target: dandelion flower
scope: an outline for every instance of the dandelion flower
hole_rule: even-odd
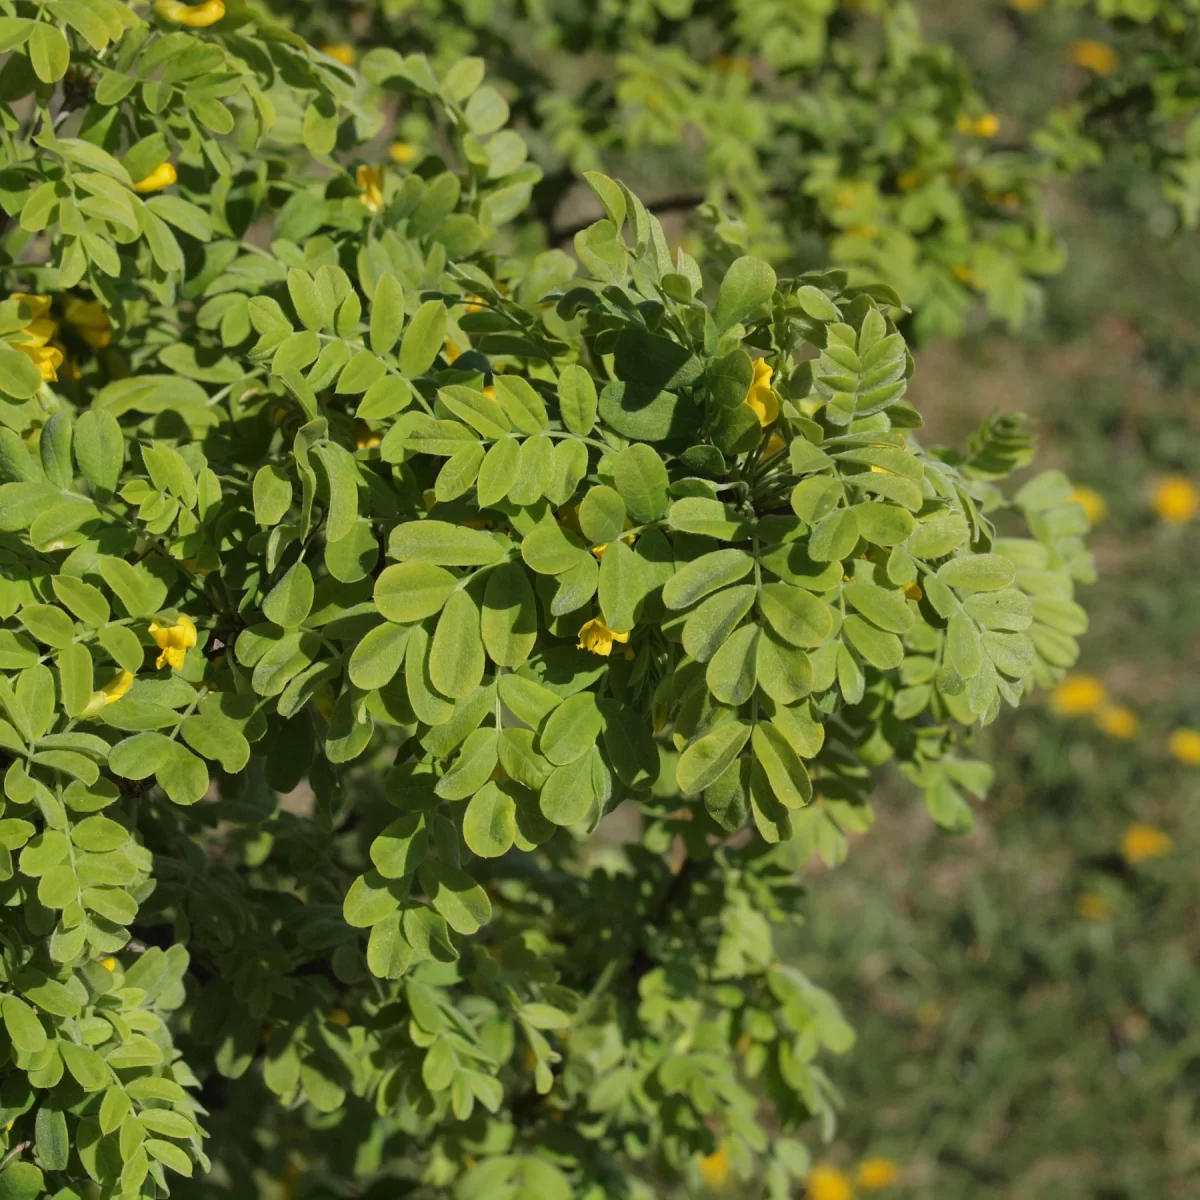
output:
[[[1185,524],[1192,520],[1200,506],[1200,492],[1188,478],[1180,475],[1172,475],[1161,481],[1153,495],[1153,506],[1159,517],[1169,524]]]
[[[1129,863],[1135,865],[1150,859],[1163,856],[1170,852],[1173,843],[1169,835],[1156,827],[1145,824],[1135,823],[1126,828],[1122,838],[1121,847],[1122,854]]]
[[[1180,728],[1173,731],[1168,738],[1168,751],[1175,760],[1184,765],[1192,767],[1200,766],[1200,731],[1189,728]]]
[[[1100,680],[1090,674],[1069,674],[1051,691],[1049,703],[1052,709],[1061,716],[1079,716],[1095,713],[1107,700],[1107,692]]]

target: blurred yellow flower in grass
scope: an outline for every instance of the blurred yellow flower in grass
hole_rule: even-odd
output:
[[[1171,475],[1162,480],[1155,490],[1152,499],[1153,507],[1161,519],[1170,524],[1184,524],[1192,520],[1200,506],[1200,492],[1188,478],[1180,475]]]
[[[1154,826],[1138,823],[1134,823],[1127,827],[1122,837],[1121,850],[1123,857],[1131,864],[1136,864],[1168,854],[1172,848],[1172,840],[1168,834]]]
[[[944,1014],[940,1005],[932,1001],[927,1001],[919,1005],[915,1012],[916,1021],[923,1028],[934,1028],[942,1022]]]
[[[1194,767],[1200,766],[1200,731],[1189,728],[1179,728],[1171,732],[1168,738],[1168,750],[1172,757],[1183,765]]]
[[[757,359],[754,364],[752,380],[744,401],[755,413],[761,426],[765,427],[773,423],[779,415],[780,407],[778,399],[771,386],[772,368],[764,359]]]
[[[335,1007],[329,1011],[327,1018],[327,1022],[331,1025],[338,1027],[345,1027],[349,1026],[351,1019],[349,1015],[345,1010]]]
[[[191,618],[182,613],[173,625],[165,626],[156,621],[150,623],[148,631],[161,652],[156,661],[156,667],[160,668],[168,664],[176,670],[182,670],[188,650],[197,645],[197,630]]]
[[[723,1145],[713,1153],[699,1158],[699,1165],[702,1178],[706,1187],[713,1188],[721,1188],[727,1183],[729,1175],[729,1164],[728,1155]]]
[[[101,960],[101,964],[105,969],[111,973],[114,972],[118,964],[117,960],[113,957],[109,956]]]
[[[1119,66],[1120,59],[1118,53],[1111,47],[1104,43],[1093,40],[1079,40],[1071,43],[1068,49],[1068,57],[1071,62],[1100,76],[1107,76],[1113,74]]]
[[[357,60],[357,53],[354,47],[347,43],[335,43],[322,46],[322,53],[347,67],[353,67]]]
[[[586,622],[580,629],[578,647],[595,654],[607,657],[611,654],[614,642],[629,643],[630,631],[616,632],[609,628],[602,617],[597,617]]]
[[[864,1191],[872,1191],[881,1190],[892,1186],[899,1181],[899,1169],[895,1161],[882,1157],[873,1157],[862,1160],[857,1169],[856,1176],[857,1185]]]
[[[852,1191],[850,1182],[846,1175],[836,1168],[826,1165],[817,1165],[810,1173],[808,1179],[807,1193],[808,1200],[852,1200]]]
[[[1075,907],[1076,914],[1084,919],[1097,922],[1107,920],[1111,915],[1111,908],[1107,900],[1101,895],[1094,893],[1082,893],[1076,898]]]
[[[406,165],[410,163],[416,158],[418,153],[417,148],[409,143],[401,141],[395,141],[389,145],[389,155],[393,161],[400,165]]]
[[[1072,493],[1070,498],[1080,505],[1085,511],[1090,525],[1095,526],[1105,519],[1108,509],[1105,499],[1097,492],[1090,488],[1081,486],[1076,488]]]
[[[383,185],[384,177],[383,168],[364,164],[358,167],[356,171],[356,184],[359,190],[361,200],[365,207],[373,214],[380,212],[383,206]]]
[[[1080,673],[1067,675],[1050,693],[1049,703],[1053,711],[1063,716],[1079,716],[1095,713],[1107,702],[1108,694],[1102,682],[1092,675]]]
[[[1118,740],[1131,740],[1137,733],[1140,726],[1139,718],[1129,709],[1123,706],[1114,704],[1104,704],[1096,711],[1094,720],[1099,729],[1108,736]]]

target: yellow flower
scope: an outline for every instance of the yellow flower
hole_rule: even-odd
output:
[[[1163,831],[1153,826],[1137,823],[1133,823],[1124,831],[1121,844],[1121,852],[1128,862],[1136,865],[1146,860],[1167,854],[1172,849],[1172,839]]]
[[[1108,736],[1120,740],[1130,740],[1137,734],[1140,723],[1138,718],[1128,707],[1112,704],[1104,704],[1095,712],[1095,721],[1099,729]]]
[[[1111,907],[1104,897],[1095,893],[1082,893],[1076,898],[1075,907],[1076,914],[1084,919],[1097,922],[1107,920],[1111,915]]]
[[[364,164],[358,167],[356,171],[356,183],[359,189],[361,201],[371,214],[380,212],[383,206],[383,185],[384,175],[382,167],[375,167]]]
[[[1095,713],[1107,700],[1107,692],[1100,680],[1089,674],[1069,674],[1053,690],[1050,695],[1050,707],[1061,716],[1077,716]]]
[[[956,128],[958,132],[981,138],[994,138],[999,131],[999,118],[994,114],[989,113],[976,118],[972,118],[964,114],[959,116],[956,122]]]
[[[50,297],[29,295],[25,293],[12,293],[9,298],[19,300],[30,314],[27,323],[20,333],[20,341],[12,343],[13,348],[24,354],[34,362],[43,381],[56,381],[58,368],[65,360],[61,349],[48,343],[59,333],[57,323],[48,316],[51,303]]]
[[[221,20],[225,14],[225,6],[222,0],[209,0],[197,5],[189,5],[176,0],[158,0],[155,7],[158,14],[167,20],[192,28],[206,28]]]
[[[764,359],[757,359],[754,364],[753,378],[744,401],[757,415],[760,425],[765,427],[773,423],[779,415],[780,408],[778,398],[770,385],[773,369]]]
[[[882,1157],[866,1158],[859,1164],[856,1175],[856,1180],[859,1187],[867,1191],[880,1190],[894,1185],[899,1180],[899,1169],[894,1161]]]
[[[940,1006],[936,1002],[928,1001],[918,1006],[915,1015],[918,1024],[924,1028],[933,1028],[941,1023],[944,1015]]]
[[[134,675],[129,671],[122,669],[112,680],[101,688],[99,693],[103,695],[105,705],[115,703],[125,696],[134,682]]]
[[[807,1195],[809,1200],[852,1200],[852,1192],[849,1180],[842,1172],[833,1167],[825,1165],[818,1165],[809,1173]]]
[[[412,162],[417,157],[418,151],[416,147],[409,143],[402,141],[395,141],[389,145],[389,155],[393,161],[400,165],[406,165]]]
[[[1180,728],[1173,731],[1168,737],[1168,749],[1171,756],[1183,765],[1194,767],[1200,766],[1200,731],[1189,728]]]
[[[77,329],[85,342],[94,349],[103,349],[111,343],[112,327],[107,311],[96,301],[87,301],[73,297],[66,300],[65,309],[66,320]]]
[[[448,337],[444,341],[444,355],[448,363],[452,364],[461,355],[462,351],[455,341]]]
[[[114,972],[118,964],[116,958],[109,956],[100,961],[103,968],[110,972]]]
[[[368,449],[379,445],[383,439],[378,431],[371,429],[369,425],[361,419],[356,419],[354,424],[355,444],[358,449]]]
[[[598,560],[601,558],[608,544],[604,543],[592,547],[591,552]],[[632,534],[627,536],[622,536],[621,540],[628,545],[632,546],[636,540],[636,536]],[[623,528],[627,530],[632,527],[632,522],[626,517]],[[578,516],[576,509],[575,520],[575,528],[578,528]]]
[[[327,1017],[328,1024],[339,1027],[347,1027],[351,1021],[349,1014],[343,1009],[335,1007],[331,1009]]]
[[[597,617],[583,624],[579,632],[578,648],[606,657],[610,655],[614,642],[627,643],[630,638],[630,632],[613,632],[607,625],[602,617]]]
[[[951,268],[951,272],[955,278],[966,285],[973,287],[980,287],[980,281],[978,277],[968,264],[964,263],[956,263]]]
[[[764,452],[764,456],[769,458],[783,450],[787,444],[784,438],[779,433],[773,433],[769,439]]]
[[[1153,494],[1153,505],[1160,518],[1170,524],[1185,524],[1193,518],[1200,507],[1200,492],[1192,482],[1184,476],[1175,475],[1166,477],[1158,486]]]
[[[174,184],[177,180],[177,173],[173,164],[168,161],[161,164],[145,177],[134,184],[134,190],[139,193],[144,194],[161,190]]]
[[[149,633],[161,651],[155,666],[160,668],[168,664],[175,670],[181,670],[184,665],[187,651],[197,645],[197,631],[195,625],[187,615],[181,614],[174,625],[165,626],[153,621],[149,626]]]
[[[1111,47],[1104,43],[1092,39],[1072,42],[1068,49],[1068,58],[1074,64],[1089,70],[1099,76],[1108,76],[1114,73],[1118,67],[1120,61],[1118,53]]]
[[[337,43],[321,46],[322,53],[347,67],[353,67],[357,59],[357,53],[354,47],[347,43]]]
[[[727,1153],[724,1147],[720,1146],[715,1152],[699,1159],[699,1166],[705,1186],[711,1188],[721,1188],[726,1184],[729,1174],[729,1162]]]
[[[900,190],[905,192],[912,191],[920,185],[922,178],[920,171],[913,169],[909,169],[900,174],[897,178],[897,185]]]
[[[904,594],[906,598],[918,600],[922,599],[924,594],[919,585],[915,581],[906,585],[904,589]]]
[[[1097,492],[1090,488],[1081,486],[1076,488],[1072,493],[1070,498],[1080,505],[1084,509],[1091,527],[1099,524],[1107,515],[1107,504],[1104,498]]]
[[[55,347],[49,346],[39,346],[16,343],[13,347],[20,351],[32,360],[37,367],[43,381],[52,382],[57,380],[57,368],[63,364],[63,353]]]

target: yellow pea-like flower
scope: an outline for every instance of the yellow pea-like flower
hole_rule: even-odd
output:
[[[357,53],[354,47],[347,43],[324,44],[321,49],[323,54],[348,67],[353,67],[357,60]]]
[[[744,401],[755,413],[761,426],[766,427],[776,420],[780,411],[779,400],[770,384],[773,368],[763,359],[757,359],[754,364],[754,372],[751,383]]]
[[[974,119],[964,114],[959,116],[956,122],[956,128],[958,132],[972,136],[989,139],[995,137],[999,130],[999,118],[994,114],[988,113]]]
[[[596,617],[585,623],[580,629],[578,647],[595,654],[607,657],[611,654],[614,643],[627,643],[631,637],[630,632],[616,632],[610,629],[602,617]]]
[[[101,964],[109,973],[114,972],[118,964],[116,959],[110,956],[101,960]]]
[[[711,1188],[719,1188],[726,1185],[729,1175],[729,1159],[725,1149],[722,1145],[713,1153],[699,1159],[700,1172],[705,1185]]]
[[[157,622],[151,622],[148,630],[161,652],[155,664],[159,668],[169,664],[174,670],[182,670],[186,659],[186,652],[197,644],[197,631],[195,625],[188,616],[181,614],[174,625],[165,626]]]
[[[189,5],[176,0],[158,0],[155,11],[166,20],[191,28],[206,28],[220,21],[225,15],[226,11],[223,0],[208,0],[196,5]]]
[[[344,1009],[334,1007],[328,1014],[327,1021],[330,1025],[338,1027],[347,1027],[351,1023],[351,1019],[349,1015]]]
[[[364,164],[358,167],[356,173],[356,183],[359,189],[361,201],[372,215],[382,210],[384,201],[383,192],[384,173],[383,168]]]
[[[395,141],[389,145],[389,157],[399,165],[407,165],[416,159],[418,152],[417,148],[411,144],[403,141]]]
[[[143,194],[159,191],[176,183],[178,177],[174,165],[169,161],[161,164],[146,176],[133,185],[136,192]]]
[[[1111,47],[1104,43],[1092,40],[1082,40],[1071,43],[1068,49],[1068,58],[1074,64],[1090,71],[1099,76],[1109,76],[1117,70],[1120,62],[1119,54]]]
[[[72,297],[67,300],[65,307],[66,320],[77,329],[85,342],[94,349],[103,349],[111,343],[112,335],[112,325],[107,312],[100,303]]]
[[[104,705],[115,703],[125,696],[134,682],[134,674],[123,669],[114,678],[100,689],[100,693],[104,698]]]

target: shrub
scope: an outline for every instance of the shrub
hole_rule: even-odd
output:
[[[833,999],[776,954],[775,928],[796,918],[795,868],[815,852],[837,862],[850,832],[868,827],[873,769],[896,762],[943,825],[962,827],[989,771],[969,756],[970,732],[1074,661],[1086,518],[1060,473],[1038,476],[1008,499],[999,481],[1030,460],[1032,441],[1018,418],[990,420],[961,452],[919,446],[899,296],[836,268],[780,278],[762,259],[741,255],[710,282],[628,188],[599,173],[587,179],[606,215],[575,238],[576,253],[530,252],[514,228],[539,176],[477,58],[435,74],[425,58],[375,51],[366,80],[245,5],[160,1],[147,17],[109,0],[56,0],[33,17],[5,17],[3,206],[13,295],[0,306],[1,746],[4,754],[0,966],[0,1196],[133,1197],[216,1187],[247,1195],[271,1177],[305,1188],[516,1197],[650,1195],[665,1178],[729,1171],[783,1197],[808,1167],[803,1143],[763,1128],[762,1099],[785,1134],[813,1115],[830,1129],[835,1098],[820,1059],[852,1041]],[[389,109],[426,113],[439,148],[379,166]]]

